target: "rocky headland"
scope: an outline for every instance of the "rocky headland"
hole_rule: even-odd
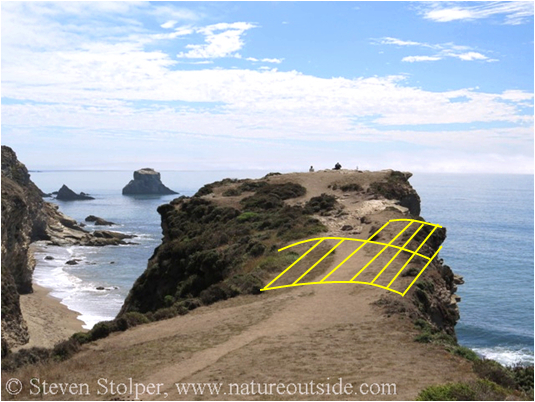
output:
[[[141,383],[162,383],[161,391],[176,399],[191,399],[191,395],[177,394],[175,383],[217,382],[222,384],[279,383],[335,383],[341,378],[357,390],[360,384],[384,383],[395,384],[395,392],[381,395],[380,399],[399,400],[430,399],[435,385],[457,382],[460,398],[520,399],[525,397],[519,381],[510,383],[507,390],[488,380],[481,372],[498,372],[493,362],[483,361],[476,370],[477,355],[456,343],[455,325],[459,317],[457,287],[463,281],[437,256],[419,277],[424,261],[410,262],[397,279],[400,289],[416,281],[404,297],[380,288],[353,283],[315,285],[260,291],[309,249],[313,262],[323,257],[332,245],[328,239],[311,251],[309,242],[281,252],[277,250],[299,241],[320,237],[367,239],[391,219],[415,219],[421,221],[419,196],[408,181],[411,174],[397,171],[359,172],[340,169],[310,173],[270,174],[259,180],[227,179],[203,186],[193,197],[180,197],[158,208],[163,234],[162,242],[149,260],[146,269],[135,283],[115,320],[98,323],[89,333],[77,333],[68,341],[45,353],[45,364],[31,369],[12,370],[8,375],[27,380],[46,375],[66,383],[88,383],[95,388],[99,378],[134,378]],[[310,264],[296,265],[285,275],[290,284],[308,274],[307,280],[319,280],[337,266],[336,275],[352,274],[377,254],[378,248],[364,249],[341,266],[356,247],[347,240],[310,271]],[[428,240],[419,252],[431,257],[446,239],[446,230],[440,227],[431,234],[427,228],[418,233],[412,229],[399,238],[412,250],[428,236]],[[361,280],[370,282],[378,271],[388,263],[392,255],[386,252],[376,259],[376,266],[362,273]],[[376,235],[373,241],[389,243],[400,231],[393,223]],[[220,400],[251,399],[251,395],[205,394],[203,399]],[[340,395],[299,395],[299,399],[340,400]],[[140,396],[148,400],[163,399],[162,394]],[[349,398],[367,399],[379,397],[360,394]],[[400,253],[401,263],[408,261],[409,253]],[[296,399],[288,395],[273,395],[275,399]],[[92,393],[75,399],[95,399]],[[450,398],[450,394],[438,393],[440,399]],[[42,399],[64,398],[57,394]],[[256,394],[255,399],[272,398]],[[518,370],[521,377],[530,372]]]
[[[134,172],[134,179],[129,182],[122,190],[122,195],[165,195],[178,194],[164,185],[161,181],[161,177],[160,173],[151,168],[144,168]]]

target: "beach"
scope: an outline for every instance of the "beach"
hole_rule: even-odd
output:
[[[86,331],[82,328],[83,322],[77,319],[79,313],[69,309],[64,305],[60,303],[60,300],[49,295],[50,290],[34,284],[33,287],[34,293],[22,295],[20,297],[21,310],[28,326],[30,337],[29,343],[18,348],[14,348],[14,350],[33,347],[43,347],[48,348],[68,338],[73,334],[80,331]]]

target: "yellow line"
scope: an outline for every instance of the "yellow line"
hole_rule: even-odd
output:
[[[389,221],[391,222],[396,221],[410,221],[420,223],[427,225],[434,226],[440,228],[442,228],[442,226],[435,224],[432,223],[415,220],[409,219],[393,219]]]
[[[316,247],[324,240],[322,239],[321,239],[293,263],[280,274],[266,286],[264,287],[267,288],[278,279],[285,273],[302,259]]]
[[[427,267],[436,256],[439,252],[442,247],[439,247],[439,248],[430,259],[428,262],[420,272],[414,279],[409,286],[401,295],[404,296],[407,292],[412,286],[419,277],[425,270]]]
[[[402,250],[404,249],[400,246],[390,245],[386,243],[367,240],[337,237],[322,237],[320,238],[316,238],[310,239],[289,245],[282,248],[277,251],[279,252],[298,245],[313,241],[326,240],[341,240],[359,242],[371,244],[375,244],[383,246],[389,246],[390,248],[394,248]],[[416,253],[411,250],[405,249],[404,251],[409,252],[407,253],[415,254],[420,257],[426,259],[430,258],[426,256],[421,254]],[[419,221],[414,221],[417,222]],[[372,237],[374,236],[369,236]]]
[[[405,248],[412,240],[416,235],[420,229],[425,225],[421,224],[418,228],[408,240],[403,244],[402,249],[398,250],[396,253],[390,260],[376,276],[370,283],[374,283],[376,279],[380,278],[379,277],[386,269],[397,257]]]
[[[367,241],[364,241],[360,246],[345,259],[337,266],[324,277],[320,282],[324,281],[330,276],[341,266],[354,255],[366,244],[367,244]],[[387,222],[371,236],[369,236],[369,240],[375,236],[389,224],[389,222]]]
[[[436,229],[436,227],[434,227],[429,234],[415,251],[403,266],[398,272],[388,285],[388,288],[400,274],[404,269],[407,266],[417,253],[415,252],[419,251],[431,236]],[[432,258],[426,257],[430,262]]]
[[[314,285],[321,284],[343,284],[341,283],[350,284],[362,284],[377,287],[383,289],[402,295],[402,293],[396,290],[388,288],[384,286],[367,282],[357,281],[331,281],[327,282],[316,282],[300,283],[287,285],[283,285],[269,288],[266,287],[260,290],[263,291],[284,288],[300,286]]]
[[[294,284],[298,283],[303,277],[304,277],[315,267],[332,252],[340,245],[345,241],[343,240],[342,240],[339,242],[332,248],[320,259],[310,268],[295,281]]]
[[[400,231],[388,244],[384,246],[382,250],[380,251],[358,272],[351,280],[352,281],[356,278],[377,258],[402,234],[413,222],[409,222],[409,224],[405,226],[405,228]]]

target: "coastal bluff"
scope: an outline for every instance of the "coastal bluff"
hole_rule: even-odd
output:
[[[26,344],[29,339],[28,328],[21,311],[19,295],[33,293],[32,278],[35,261],[29,247],[32,242],[45,241],[48,245],[67,246],[71,245],[98,246],[129,244],[123,240],[134,236],[104,230],[89,232],[85,230],[73,219],[60,212],[57,205],[43,200],[44,193],[33,183],[25,165],[18,160],[15,152],[9,146],[1,146],[1,221],[2,225],[1,248],[1,261],[2,315],[1,319],[2,337],[2,357],[10,348]]]
[[[179,194],[165,186],[162,182],[160,173],[151,168],[144,168],[134,172],[133,176],[134,178],[123,188],[122,193],[124,195],[166,195]]]

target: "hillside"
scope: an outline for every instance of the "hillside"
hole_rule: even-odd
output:
[[[126,395],[97,395],[99,377],[119,382],[161,383],[160,394],[142,395],[142,399],[172,399],[193,399],[177,393],[175,382],[221,382],[226,387],[230,383],[336,383],[340,378],[358,388],[361,383],[396,383],[396,395],[382,395],[380,399],[414,399],[420,390],[430,385],[475,378],[469,361],[450,353],[456,350],[454,326],[459,316],[454,292],[458,281],[449,268],[435,258],[405,297],[374,287],[356,284],[332,284],[259,291],[309,247],[302,245],[291,251],[277,253],[278,249],[297,241],[314,237],[349,237],[365,239],[390,219],[419,218],[419,198],[408,182],[410,174],[390,171],[360,172],[342,170],[267,176],[260,180],[226,180],[203,187],[193,198],[181,197],[159,208],[162,217],[163,241],[149,261],[147,269],[134,285],[117,320],[99,324],[88,334],[75,337],[82,343],[94,339],[72,357],[62,362],[49,362],[42,366],[27,366],[11,374],[28,381],[34,377],[65,383],[88,383],[90,395],[54,396],[61,399],[134,399]],[[377,399],[371,395],[246,396],[245,395],[204,395],[201,399]],[[312,277],[320,278],[345,259],[356,248],[346,241],[310,273]],[[377,253],[372,248],[354,256],[336,272],[337,276],[351,275]],[[422,252],[430,256],[446,238],[443,228],[433,234]],[[385,253],[376,260],[377,267],[363,273],[362,281],[370,281],[379,269],[389,261],[391,255]],[[414,278],[418,264],[409,264],[407,272],[399,276],[400,286],[408,285]],[[377,239],[386,242],[400,229],[389,225]],[[311,262],[324,255],[328,249],[321,245],[311,253]],[[415,338],[428,342],[425,337],[443,340],[442,344],[418,343]],[[294,280],[306,267],[298,267],[289,279]]]

